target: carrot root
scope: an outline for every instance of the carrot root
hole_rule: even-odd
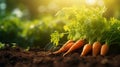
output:
[[[53,54],[57,54],[65,52],[75,43],[71,40],[69,40],[57,51],[53,52]]]
[[[62,55],[65,56],[71,52],[82,47],[84,44],[85,43],[84,40],[80,40],[82,39],[79,40],[72,45],[68,51],[64,54]]]
[[[107,44],[103,44],[101,48],[101,52],[100,55],[104,56],[108,53],[109,47]]]
[[[80,56],[84,56],[89,53],[92,49],[92,48],[91,44],[86,44],[83,48],[82,52]]]
[[[100,51],[101,47],[101,43],[99,42],[94,42],[92,46],[92,54],[93,56],[97,56]]]

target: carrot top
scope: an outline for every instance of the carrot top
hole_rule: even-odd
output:
[[[53,35],[57,35],[53,37],[52,36],[51,34],[51,40],[53,41],[50,41],[58,45],[59,40],[65,35],[63,34],[67,34],[68,41],[70,39],[71,39],[75,41],[79,39],[86,39],[89,44],[93,44],[93,42],[98,41],[102,43],[114,44],[116,44],[114,43],[119,44],[120,40],[120,37],[117,36],[120,36],[120,21],[116,19],[113,18],[109,19],[105,19],[107,18],[103,17],[103,14],[105,10],[104,6],[103,8],[91,8],[83,7],[79,8],[75,7],[71,7],[67,8],[64,8],[57,13],[57,16],[63,20],[65,21],[65,25],[63,26],[64,30],[64,32],[60,33],[59,33],[54,34],[53,32]]]

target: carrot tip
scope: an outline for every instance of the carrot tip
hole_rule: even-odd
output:
[[[83,57],[83,55],[80,55],[80,57]]]
[[[68,54],[66,53],[62,55],[64,56],[62,57],[64,57]]]
[[[70,53],[68,52],[67,52],[63,54],[63,58],[64,57]]]
[[[58,54],[60,52],[56,51],[54,52],[52,53],[54,54]]]

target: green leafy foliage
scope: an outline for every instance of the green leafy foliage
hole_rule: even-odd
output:
[[[61,32],[64,33],[68,33],[68,39],[76,40],[81,39],[85,39],[91,44],[96,41],[99,41],[103,43],[107,41],[108,43],[109,41],[109,44],[116,42],[115,41],[118,42],[120,41],[118,40],[120,37],[116,36],[119,35],[120,31],[119,30],[120,25],[118,24],[120,24],[119,20],[115,19],[113,19],[109,20],[104,17],[103,18],[103,13],[104,13],[106,9],[103,7],[90,8],[86,7],[76,8],[78,7],[71,7],[69,8],[65,8],[58,12],[57,15],[59,17],[62,19],[64,19],[64,21],[68,22],[64,27],[65,32]],[[56,38],[53,39],[53,37],[51,42],[55,43],[53,44],[58,44],[58,43],[60,39],[59,40],[57,36]],[[114,42],[110,40],[112,39],[110,38],[114,39],[114,41]],[[52,36],[56,35],[57,34],[52,34]],[[61,34],[57,35],[58,36]]]
[[[43,48],[47,45],[50,44],[50,34],[56,30],[63,31],[63,29],[61,28],[64,24],[64,22],[58,18],[54,18],[56,17],[49,15],[51,16],[47,16],[40,18],[42,19],[38,19],[29,21],[28,20],[24,21],[14,16],[9,16],[1,20],[3,21],[0,24],[0,42],[9,44],[14,43],[15,43],[21,47],[27,48],[28,47],[32,48],[31,47]]]
[[[0,49],[3,49],[5,46],[6,45],[0,42]]]
[[[17,18],[12,16],[8,16],[10,17],[7,17],[2,20],[1,19],[0,26],[0,41],[4,43],[10,43],[17,42],[17,44],[19,40],[23,38],[20,36],[22,31],[22,21],[21,23],[20,19]]]
[[[60,37],[61,39],[64,35],[64,33],[60,33],[57,31],[55,31],[55,32],[51,34],[51,43],[52,41],[54,45],[55,43],[57,47],[60,40]]]
[[[108,45],[115,44],[120,45],[119,41],[120,43],[120,36],[119,38],[120,34],[120,21],[114,18],[111,18],[108,23],[108,24],[110,28],[105,32],[104,32],[103,36],[105,37],[103,37],[106,43],[110,44]]]
[[[57,30],[62,31],[61,27],[63,23],[62,21],[60,22],[59,23],[59,19],[54,18],[51,16],[47,16],[45,17],[44,17],[40,20],[32,20],[34,21],[27,22],[23,25],[24,29],[22,33],[22,35],[25,39],[27,41],[26,45],[27,44],[32,47],[38,47],[43,48],[48,44],[50,43],[50,35],[53,31],[54,33],[54,30]]]

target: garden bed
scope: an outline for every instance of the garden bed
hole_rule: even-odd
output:
[[[90,54],[86,56],[82,57],[80,57],[80,53],[79,52],[81,51],[77,51],[70,54],[64,57],[63,58],[62,54],[58,55],[54,55],[53,56],[52,51],[46,50],[35,49],[31,49],[28,51],[26,51],[22,49],[17,47],[15,48],[8,47],[4,49],[1,49],[0,52],[0,67],[120,67],[120,55],[119,51],[115,52],[117,51],[111,51],[106,55],[108,56],[101,56],[99,55],[95,57],[91,56]],[[112,47],[114,47],[113,45]]]

